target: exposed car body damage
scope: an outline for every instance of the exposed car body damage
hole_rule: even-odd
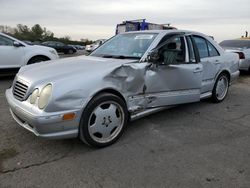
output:
[[[124,94],[125,94],[124,97],[129,99],[127,102],[128,110],[131,112],[137,111],[137,110],[146,108],[147,104],[147,99],[144,94],[147,88],[145,84],[145,80],[147,69],[147,64],[143,63],[138,63],[136,64],[131,63],[127,64],[124,64],[112,71],[107,75],[104,78],[105,81],[109,82],[110,85],[117,90]],[[140,96],[140,95],[144,97],[134,97],[136,96]]]

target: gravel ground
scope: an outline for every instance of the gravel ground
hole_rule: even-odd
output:
[[[122,187],[172,187],[199,188],[203,187],[250,188],[250,122],[250,76],[245,74],[241,76],[237,83],[230,87],[229,94],[225,101],[219,104],[213,104],[206,100],[202,102],[178,106],[130,123],[123,136],[116,144],[104,149],[93,149],[81,143],[78,139],[64,140],[46,140],[36,137],[17,125],[10,115],[4,94],[5,90],[11,85],[13,77],[0,78],[0,187],[28,187],[32,188],[41,187]]]

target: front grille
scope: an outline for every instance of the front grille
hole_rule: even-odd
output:
[[[13,87],[13,94],[16,99],[20,100],[24,100],[25,97],[28,89],[28,86],[18,81],[16,81]]]

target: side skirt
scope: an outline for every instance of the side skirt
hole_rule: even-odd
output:
[[[168,109],[174,106],[166,106],[168,107],[164,107],[152,108],[142,111],[132,115],[131,116],[130,120],[133,121],[149,115],[152,114],[156,113],[163,110]]]
[[[212,96],[212,92],[207,92],[202,94],[201,93],[200,99],[203,99],[208,98]]]

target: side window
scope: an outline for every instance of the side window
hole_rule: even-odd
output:
[[[59,42],[55,44],[57,45],[56,46],[60,47],[64,46],[64,44]]]
[[[164,43],[169,39],[175,36],[177,34],[168,34],[164,36],[159,43],[158,46],[162,45]]]
[[[206,40],[204,38],[196,36],[193,37],[196,45],[197,46],[200,57],[200,58],[204,58],[209,57],[209,53]]]
[[[215,47],[208,41],[207,41],[209,53],[210,57],[219,56],[220,55]]]
[[[190,36],[187,36],[186,38],[188,46],[189,52],[189,59],[190,63],[195,63],[196,61],[194,49],[192,41]]]
[[[0,35],[0,46],[13,46],[13,40],[9,39],[6,37]]]
[[[165,45],[162,40],[160,43],[164,44],[161,48],[159,48],[160,59],[158,60],[164,64],[175,64],[184,63],[185,61],[185,45],[184,38],[181,36],[174,36],[165,41],[166,43]]]

